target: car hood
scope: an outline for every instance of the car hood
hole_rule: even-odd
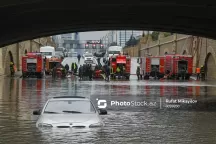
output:
[[[90,121],[88,120],[98,121],[99,119],[97,115],[98,114],[43,114],[40,119],[39,121],[43,123],[64,123],[68,122],[75,123],[80,123]]]

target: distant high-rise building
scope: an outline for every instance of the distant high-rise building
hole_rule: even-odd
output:
[[[117,44],[123,47],[124,47],[126,43],[130,38],[132,36],[136,37],[142,35],[143,31],[135,31],[129,30],[126,30],[122,31],[118,31],[117,36]]]
[[[69,34],[61,34],[61,38],[64,40],[73,40],[73,34],[71,33],[67,33]]]
[[[62,42],[63,44],[62,40],[61,35],[54,35],[56,36],[52,36],[52,38],[55,43],[57,47],[62,47]]]
[[[108,43],[117,42],[117,45],[124,47],[126,42],[130,39],[131,35],[132,36],[136,37],[142,35],[143,33],[143,31],[139,31],[127,30],[123,30],[119,31],[109,31],[108,33],[105,37],[109,38],[108,39],[107,43],[108,41]]]

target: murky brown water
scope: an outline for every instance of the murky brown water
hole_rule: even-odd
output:
[[[148,81],[148,82],[133,80],[129,82],[120,82],[88,81],[78,81],[71,79],[57,80],[55,81],[49,78],[41,80],[33,79],[25,79],[27,80],[18,79],[0,78],[0,143],[4,144],[35,143],[53,144],[54,143],[111,143],[191,143],[216,143],[216,112],[215,108],[216,104],[216,88],[211,82],[210,84],[192,81],[188,82],[159,82]],[[108,103],[115,100],[130,101],[141,101],[145,100],[157,102],[157,107],[115,107],[108,105],[108,115],[102,116],[106,126],[101,129],[37,129],[35,125],[37,117],[32,115],[32,111],[36,109],[41,108],[48,98],[62,95],[89,96],[96,105],[96,98],[102,99],[106,99]],[[160,108],[158,102],[167,98],[190,98],[198,100],[198,104],[191,106],[181,107],[181,109],[170,109]]]

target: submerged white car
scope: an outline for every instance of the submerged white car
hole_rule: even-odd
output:
[[[48,127],[53,128],[51,127],[60,128],[85,128],[102,127],[105,125],[104,124],[100,116],[100,115],[104,115],[107,114],[107,111],[103,109],[96,109],[95,107],[89,99],[84,97],[63,96],[61,97],[55,97],[48,100],[42,110],[37,110],[32,113],[35,115],[40,115],[36,123],[36,127],[40,128],[41,127]]]

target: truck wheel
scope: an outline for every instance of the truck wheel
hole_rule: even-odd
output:
[[[43,76],[43,74],[41,72],[39,75],[38,73],[38,78],[42,78]]]
[[[185,79],[188,80],[189,80],[190,76],[186,76]]]
[[[130,76],[126,76],[126,79],[129,80],[130,78]]]
[[[26,78],[26,74],[23,73],[22,76],[24,78]]]
[[[144,80],[145,78],[145,80],[149,80],[149,76],[145,76]]]

